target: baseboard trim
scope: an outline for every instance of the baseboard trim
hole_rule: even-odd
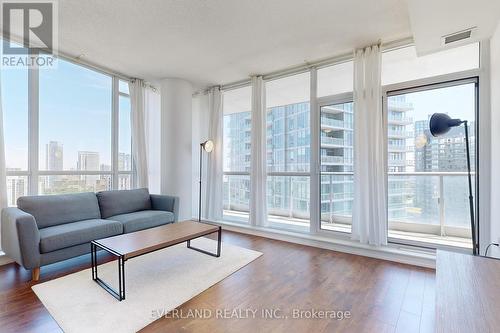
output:
[[[434,251],[429,251],[409,248],[392,244],[385,246],[375,246],[354,242],[350,240],[332,238],[318,235],[304,234],[281,230],[259,227],[244,226],[233,223],[222,221],[209,221],[222,226],[226,230],[288,242],[341,252],[368,257],[396,262],[411,265],[435,269],[435,261],[436,257]]]
[[[13,260],[6,256],[4,252],[0,251],[0,266],[8,264],[14,262]]]

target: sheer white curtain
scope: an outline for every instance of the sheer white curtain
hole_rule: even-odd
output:
[[[376,245],[387,244],[387,216],[386,193],[386,162],[385,153],[386,147],[384,117],[382,107],[381,80],[381,55],[379,45],[374,45],[361,50],[356,50],[354,60],[354,124],[355,128],[354,135],[354,200],[352,230],[352,238],[361,242]]]
[[[145,85],[143,80],[136,79],[129,83],[129,86],[131,102],[131,120],[132,142],[132,152],[134,165],[137,177],[136,180],[136,184],[138,188],[148,187],[148,169],[146,145],[145,118]]]
[[[251,185],[250,200],[250,225],[267,225],[267,213],[266,182],[267,178],[266,165],[266,122],[265,89],[264,82],[261,76],[255,76],[251,78],[252,90],[252,101],[251,106],[252,110],[251,147],[251,160],[250,181]]]
[[[3,128],[3,117],[1,89],[1,83],[0,84],[0,210],[8,206],[7,194],[6,175],[5,149]],[[0,250],[1,248],[1,236],[0,238]],[[0,80],[1,81],[1,76]]]
[[[214,142],[214,148],[212,152],[207,155],[207,183],[205,197],[205,218],[213,221],[222,220],[222,203],[223,181],[223,121],[222,98],[221,92],[219,87],[212,87],[208,94],[208,101],[209,123],[208,138]]]
[[[145,89],[145,110],[146,144],[147,165],[148,171],[148,183],[150,192],[158,194],[161,190],[161,108],[161,96],[158,90],[149,87]]]

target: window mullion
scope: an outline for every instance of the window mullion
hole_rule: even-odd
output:
[[[112,136],[112,145],[111,149],[112,155],[112,189],[118,189],[119,172],[118,171],[118,162],[119,146],[118,148],[119,141],[118,137],[119,133],[119,86],[119,82],[118,78],[114,75],[112,82],[112,130],[111,128]]]
[[[321,214],[320,193],[320,152],[320,128],[319,130],[320,125],[319,108],[317,98],[317,68],[312,68],[310,72],[310,151],[310,205],[309,209],[310,213],[310,233],[316,233],[320,231],[320,218]]]
[[[28,192],[30,195],[34,195],[38,194],[38,181],[39,159],[39,69],[36,65],[28,69],[28,124],[29,128],[28,141],[29,142],[28,149]]]

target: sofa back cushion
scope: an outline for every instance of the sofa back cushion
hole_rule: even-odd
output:
[[[81,193],[58,195],[28,196],[18,198],[17,203],[18,208],[34,216],[39,229],[42,228],[78,221],[92,219],[100,219],[101,217],[97,199],[95,193]]]
[[[151,210],[151,203],[148,189],[144,188],[142,189],[106,191],[98,192],[97,197],[102,218],[108,218],[115,215],[130,213],[143,210]]]

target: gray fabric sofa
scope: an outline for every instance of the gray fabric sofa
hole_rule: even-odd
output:
[[[90,241],[97,239],[159,226],[177,221],[178,207],[179,201],[177,197],[161,195],[150,195],[147,189],[137,189],[133,190],[107,191],[95,193],[83,193],[59,195],[33,196],[20,197],[17,202],[17,208],[11,207],[2,210],[1,221],[2,250],[12,259],[25,268],[31,270],[33,280],[38,280],[40,267],[90,252]]]

